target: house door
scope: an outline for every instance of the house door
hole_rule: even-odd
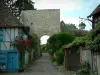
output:
[[[14,72],[18,71],[18,62],[19,64],[18,59],[18,53],[16,52],[8,52],[8,56],[7,67],[7,72]]]
[[[70,70],[72,71],[76,71],[79,70],[80,60],[80,54],[75,52],[75,53],[70,54],[69,59]]]

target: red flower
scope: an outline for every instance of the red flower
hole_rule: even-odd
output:
[[[27,42],[25,42],[25,46],[27,46],[28,48],[29,44],[28,42]]]
[[[18,43],[24,43],[24,40],[20,39],[22,40],[18,40]]]
[[[32,40],[30,37],[28,40],[29,43],[33,41]]]
[[[18,38],[18,36],[15,37]]]

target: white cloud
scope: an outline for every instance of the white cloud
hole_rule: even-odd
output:
[[[80,8],[80,6],[82,2],[81,1],[83,0],[40,0],[42,1],[35,0],[36,4],[35,2],[35,8],[40,9],[57,9],[69,11],[76,9],[75,10]]]
[[[88,30],[92,29],[92,23],[88,21],[85,21],[86,26],[85,29]]]
[[[65,23],[72,23],[76,25],[78,28],[79,22],[79,18],[73,18],[67,17],[67,18],[63,16],[63,12],[72,11],[73,10],[77,10],[81,9],[83,1],[84,0],[34,0],[35,2],[35,8],[40,9],[60,9],[60,14],[61,12],[60,16],[61,18],[59,19],[64,20]],[[89,30],[90,28],[89,24],[87,23],[88,26],[86,26],[86,30]],[[92,1],[89,6],[90,7],[93,2],[93,0]],[[88,10],[87,8],[86,10]],[[99,1],[100,1],[100,0],[99,0]]]
[[[78,22],[76,18],[75,19],[69,18],[66,19],[66,18],[62,16],[63,12],[75,10],[82,8],[81,7],[82,0],[35,0],[36,4],[35,2],[35,8],[40,9],[60,9],[60,11],[61,15],[60,13],[62,21],[63,19],[68,22],[72,22],[73,23],[78,24]]]
[[[71,23],[75,24],[78,29],[79,27],[78,26],[80,22],[81,22],[79,18],[66,18],[61,16],[61,20],[60,18],[61,22],[62,20],[66,23]],[[84,21],[86,25],[85,30],[89,30],[92,29],[92,25],[91,22],[90,22],[86,20],[87,21]]]

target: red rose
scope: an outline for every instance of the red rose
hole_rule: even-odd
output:
[[[29,43],[27,42],[25,42],[25,46],[29,46]]]
[[[22,40],[18,40],[19,43],[24,43],[24,40],[20,39]]]
[[[30,37],[28,40],[29,43],[33,41],[32,40]]]
[[[15,37],[18,38],[18,36]]]

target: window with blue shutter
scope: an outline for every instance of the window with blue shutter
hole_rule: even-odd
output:
[[[4,41],[3,40],[3,30],[0,29],[0,42]]]

